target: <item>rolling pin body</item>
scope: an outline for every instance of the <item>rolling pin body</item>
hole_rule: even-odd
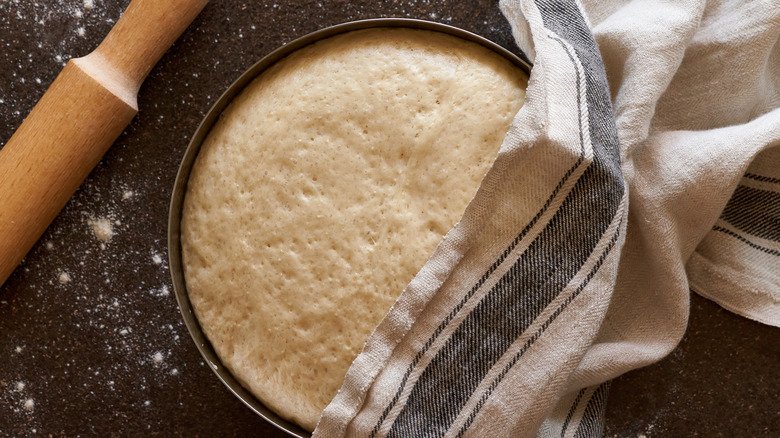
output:
[[[136,96],[142,82],[156,63],[205,5],[208,0],[133,0],[121,18],[97,49],[85,57],[71,60],[0,152],[0,285],[5,281],[137,112]]]

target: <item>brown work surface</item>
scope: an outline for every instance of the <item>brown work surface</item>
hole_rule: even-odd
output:
[[[509,28],[494,1],[397,2],[293,1],[286,2],[213,0],[154,69],[139,93],[140,112],[0,292],[0,436],[284,436],[235,399],[203,362],[178,313],[167,265],[166,230],[169,197],[179,163],[190,137],[209,107],[239,74],[276,47],[321,27],[357,19],[394,16],[426,19],[451,24],[479,34],[515,51]],[[689,331],[679,348],[665,361],[616,379],[609,400],[606,436],[767,436],[780,435],[780,331],[730,314],[709,301],[694,296]],[[113,25],[129,1],[87,0],[0,1],[0,146],[5,143],[69,58],[85,55],[93,49]],[[109,219],[115,235],[107,244],[98,240],[89,223],[96,219]]]

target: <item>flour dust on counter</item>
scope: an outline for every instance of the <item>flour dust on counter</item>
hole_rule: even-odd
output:
[[[22,298],[23,294],[0,295],[0,331],[7,332],[3,324],[3,313],[23,319],[27,330],[47,334],[34,343],[18,344],[9,339],[0,340],[0,357],[9,356],[4,366],[0,366],[0,418],[0,436],[27,436],[58,431],[51,426],[52,419],[70,406],[75,396],[82,400],[76,409],[100,412],[100,405],[111,405],[110,412],[101,414],[129,418],[138,410],[155,409],[160,393],[175,387],[197,363],[184,361],[182,351],[187,346],[186,329],[178,315],[168,278],[165,240],[157,239],[143,248],[137,244],[138,236],[147,234],[150,222],[146,205],[150,190],[144,185],[136,186],[117,179],[106,187],[93,174],[61,213],[68,221],[57,218],[21,266],[21,281],[29,296]],[[101,163],[95,172],[101,173],[105,166]],[[164,225],[157,231],[164,236]]]
[[[104,244],[109,242],[114,235],[114,231],[112,222],[115,222],[118,226],[122,224],[118,221],[113,221],[109,218],[105,217],[94,218],[96,217],[91,217],[87,219],[87,224],[90,228],[95,238],[101,242],[101,249],[105,249]]]
[[[61,271],[59,275],[58,280],[60,284],[66,284],[70,282],[71,278],[68,272],[64,271]]]

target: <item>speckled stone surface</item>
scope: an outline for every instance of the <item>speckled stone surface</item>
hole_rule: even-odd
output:
[[[273,49],[311,31],[350,20],[389,16],[421,18],[447,23],[473,31],[515,51],[508,28],[494,0],[385,2],[296,0],[287,2],[214,0],[209,5],[151,73],[138,95],[141,111],[0,291],[0,436],[284,436],[231,396],[201,359],[178,313],[167,265],[166,230],[169,197],[180,160],[191,135],[210,106],[240,73]],[[606,435],[619,437],[688,436],[780,436],[780,331],[738,317],[694,296],[690,329],[679,348],[663,362],[616,379],[609,402]],[[0,146],[5,143],[69,58],[85,55],[97,46],[129,2],[125,0],[0,0]],[[92,225],[96,219],[110,222],[113,235],[107,243],[98,239]]]

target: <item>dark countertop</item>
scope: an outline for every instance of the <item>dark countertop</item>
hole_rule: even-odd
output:
[[[139,113],[0,292],[0,436],[283,436],[238,401],[203,363],[183,323],[174,298],[167,263],[166,230],[169,197],[179,163],[191,135],[212,103],[242,71],[279,45],[322,27],[356,19],[393,16],[429,19],[465,28],[513,49],[509,28],[493,0],[381,2],[332,0],[260,1],[216,0],[211,2],[152,72],[139,93]],[[607,437],[674,436],[780,436],[780,331],[730,314],[707,300],[694,296],[689,331],[678,349],[664,361],[615,380],[608,404]],[[0,146],[6,142],[69,58],[86,55],[101,41],[129,1],[87,0],[7,0],[0,2]],[[100,218],[112,222],[113,238],[101,246],[89,223]]]

